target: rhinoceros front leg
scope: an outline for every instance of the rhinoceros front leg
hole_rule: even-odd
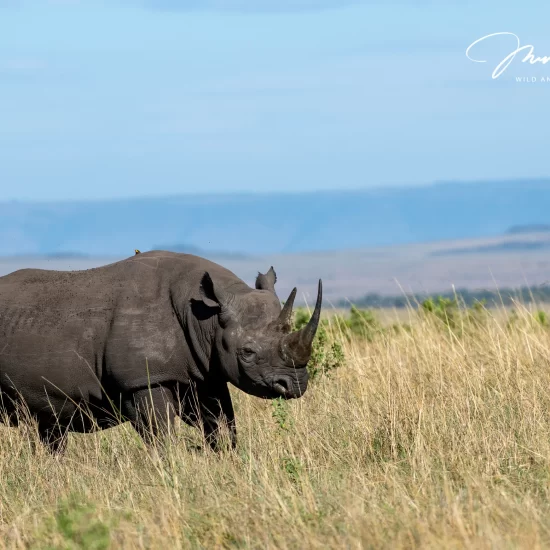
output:
[[[163,386],[143,389],[138,391],[133,394],[133,403],[131,407],[130,419],[134,427],[142,437],[147,444],[153,443],[155,437],[162,437],[168,434],[176,416],[176,401],[171,389]]]
[[[220,450],[220,443],[221,429],[225,421],[229,431],[231,448],[235,449],[237,435],[235,417],[232,402],[227,383],[220,383],[213,385],[206,384],[203,388],[198,388],[198,395],[200,407],[200,416],[206,440],[212,449],[216,451]]]
[[[38,425],[38,432],[40,440],[48,449],[53,454],[58,456],[63,455],[66,449],[68,437],[67,429],[61,426],[54,421],[45,422],[39,420]]]

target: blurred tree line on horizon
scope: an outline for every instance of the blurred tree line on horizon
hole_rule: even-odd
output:
[[[477,303],[482,303],[487,307],[510,306],[518,302],[526,304],[533,303],[545,303],[550,302],[550,285],[545,284],[533,286],[524,286],[514,289],[508,288],[496,290],[481,289],[477,290],[459,289],[450,292],[436,293],[425,293],[390,295],[382,295],[378,293],[369,293],[359,298],[351,300],[345,299],[338,301],[337,307],[347,308],[351,304],[357,307],[378,309],[387,308],[395,308],[399,309],[417,306],[430,299],[439,298],[450,300],[457,299],[467,307],[473,306]]]

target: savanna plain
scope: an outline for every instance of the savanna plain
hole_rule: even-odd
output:
[[[201,433],[180,423],[153,449],[147,449],[128,424],[90,435],[70,435],[67,453],[59,459],[40,446],[32,424],[0,429],[0,548],[62,548],[66,549],[163,548],[542,548],[550,546],[550,329],[545,313],[519,305],[512,311],[459,308],[449,303],[435,303],[413,308],[392,323],[390,311],[380,323],[375,314],[360,312],[328,316],[315,344],[310,385],[303,398],[292,401],[263,401],[233,390],[239,434],[238,448],[217,453],[202,449]]]

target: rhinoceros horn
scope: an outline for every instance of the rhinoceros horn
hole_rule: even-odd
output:
[[[322,281],[319,280],[317,300],[313,314],[310,320],[306,326],[300,330],[292,333],[285,336],[282,345],[285,354],[293,361],[295,365],[303,366],[309,361],[311,353],[313,341],[319,324],[320,318],[322,299]]]
[[[296,286],[291,292],[280,313],[279,317],[272,323],[271,328],[278,331],[287,332],[291,331],[292,314],[293,306],[297,291]]]

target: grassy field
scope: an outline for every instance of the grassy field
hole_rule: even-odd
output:
[[[484,311],[457,315],[448,321],[434,314],[409,313],[408,325],[349,338],[332,321],[331,338],[341,339],[346,361],[329,373],[319,372],[302,400],[266,402],[234,391],[240,441],[237,451],[217,454],[192,448],[201,444],[199,433],[179,424],[160,452],[148,452],[128,425],[93,435],[71,435],[67,454],[58,460],[38,446],[32,427],[0,430],[0,548],[312,548],[541,548],[550,546],[550,331],[545,318],[521,309],[509,323],[506,311],[494,317]]]

